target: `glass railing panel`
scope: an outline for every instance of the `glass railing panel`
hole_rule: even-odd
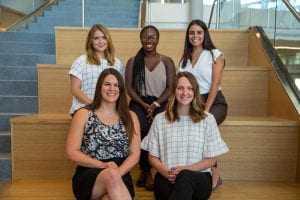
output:
[[[284,65],[286,70],[289,74],[291,79],[299,92],[300,90],[300,36],[299,38],[300,32],[300,24],[297,20],[292,14],[293,13],[288,12],[287,13],[288,9],[282,1],[278,1],[278,9],[276,13],[276,29],[274,35],[274,47],[281,60]],[[294,8],[299,10],[300,2],[299,0],[291,0],[290,2],[294,7]]]
[[[15,21],[8,27],[7,26],[7,31],[18,31],[26,27],[28,23],[33,22],[34,22],[37,16],[41,16],[44,12],[47,9],[51,6],[57,4],[58,0],[29,0],[25,1],[10,1],[12,2],[16,2],[15,6],[18,6],[14,9],[21,9],[21,8],[25,10],[28,9],[28,13],[26,12],[23,17]],[[2,0],[2,4],[3,6],[3,1],[7,1],[6,0]],[[32,6],[32,9],[29,9],[30,6]],[[18,3],[17,5],[18,2],[23,2],[19,4]]]
[[[36,10],[37,9],[42,5],[48,1],[49,0],[13,0],[15,1],[9,0],[0,0],[0,29],[4,31],[12,25],[17,22]]]
[[[146,24],[151,24],[158,27],[159,28],[172,28],[176,29],[185,28],[187,25],[190,19],[190,4],[191,0],[149,0],[148,2],[147,0],[146,19]]]
[[[147,0],[146,19],[146,24],[151,24],[156,26],[159,28],[185,29],[188,24],[191,20],[196,18],[201,19],[207,23],[208,22],[212,6],[213,0],[202,0],[204,1],[196,0]]]

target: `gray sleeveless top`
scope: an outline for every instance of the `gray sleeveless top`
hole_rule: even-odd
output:
[[[164,91],[166,87],[167,77],[166,73],[166,69],[165,65],[161,60],[152,72],[146,66],[145,69],[145,79],[146,91],[143,91],[142,94],[144,96],[151,96],[160,97],[161,95]]]
[[[81,151],[93,158],[99,160],[104,160],[114,158],[126,158],[129,154],[129,144],[127,135],[123,124],[120,120],[116,125],[107,125],[102,123],[97,116],[95,112],[89,110],[88,115],[88,121],[85,127],[81,147]]]

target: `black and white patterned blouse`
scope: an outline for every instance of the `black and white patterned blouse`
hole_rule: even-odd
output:
[[[95,112],[89,110],[88,115],[88,121],[85,127],[83,138],[82,140],[81,151],[93,158],[99,160],[104,160],[114,158],[124,158],[128,156],[129,152],[129,146],[128,139],[125,128],[122,122],[120,120],[117,124],[111,125],[107,125],[102,123],[97,116]]]

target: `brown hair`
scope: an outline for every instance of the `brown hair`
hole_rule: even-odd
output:
[[[95,94],[93,102],[85,107],[86,109],[91,110],[95,110],[101,106],[102,101],[101,88],[106,77],[107,76],[111,74],[111,75],[115,76],[118,81],[119,89],[119,97],[117,101],[116,108],[121,120],[125,127],[129,142],[130,143],[131,143],[132,137],[135,132],[134,130],[134,126],[129,109],[125,90],[125,85],[121,74],[116,70],[112,68],[108,68],[104,70],[103,70],[100,75],[98,79],[95,91]]]
[[[87,62],[90,64],[100,65],[100,61],[96,54],[95,50],[92,44],[93,44],[93,39],[95,31],[99,30],[100,31],[103,33],[107,41],[108,45],[108,46],[104,52],[106,58],[109,64],[109,65],[113,66],[115,62],[115,54],[114,56],[115,50],[112,41],[111,37],[107,28],[104,26],[100,24],[96,24],[92,26],[87,36],[86,41],[85,50],[86,48]]]
[[[179,121],[180,119],[179,115],[177,111],[177,103],[178,103],[176,99],[175,94],[179,79],[183,77],[186,77],[192,86],[192,87],[194,94],[194,98],[191,103],[189,114],[191,118],[194,123],[201,121],[201,120],[207,116],[204,113],[204,104],[199,92],[199,86],[197,81],[193,74],[189,72],[180,72],[176,75],[174,83],[172,87],[172,92],[167,105],[165,115],[167,120],[171,122]]]

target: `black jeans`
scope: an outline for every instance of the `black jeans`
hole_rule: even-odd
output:
[[[129,104],[129,109],[136,113],[137,116],[139,120],[141,133],[141,140],[147,135],[152,123],[152,121],[149,122],[148,118],[147,120],[147,112],[141,105],[136,102],[132,100],[131,100]],[[139,159],[140,168],[141,170],[150,169],[151,169],[151,166],[148,161],[148,151],[142,150],[141,149],[140,161]],[[157,100],[157,98],[155,97],[141,97],[144,102],[148,104],[152,104],[153,102]],[[161,107],[156,108],[153,114],[153,117],[159,113],[164,111],[165,109],[166,103],[164,103],[159,106]]]
[[[156,200],[206,200],[210,197],[212,190],[212,183],[211,176],[209,172],[200,172],[188,170],[183,170],[177,175],[174,185],[167,179],[158,173],[155,176],[154,185],[155,183],[155,189],[154,194]]]
[[[224,96],[221,91],[220,89],[217,93],[216,97],[209,111],[215,118],[218,125],[220,125],[225,119],[227,115],[227,111],[228,107]],[[204,102],[206,101],[208,97],[208,93],[206,94],[202,94],[201,96]]]

